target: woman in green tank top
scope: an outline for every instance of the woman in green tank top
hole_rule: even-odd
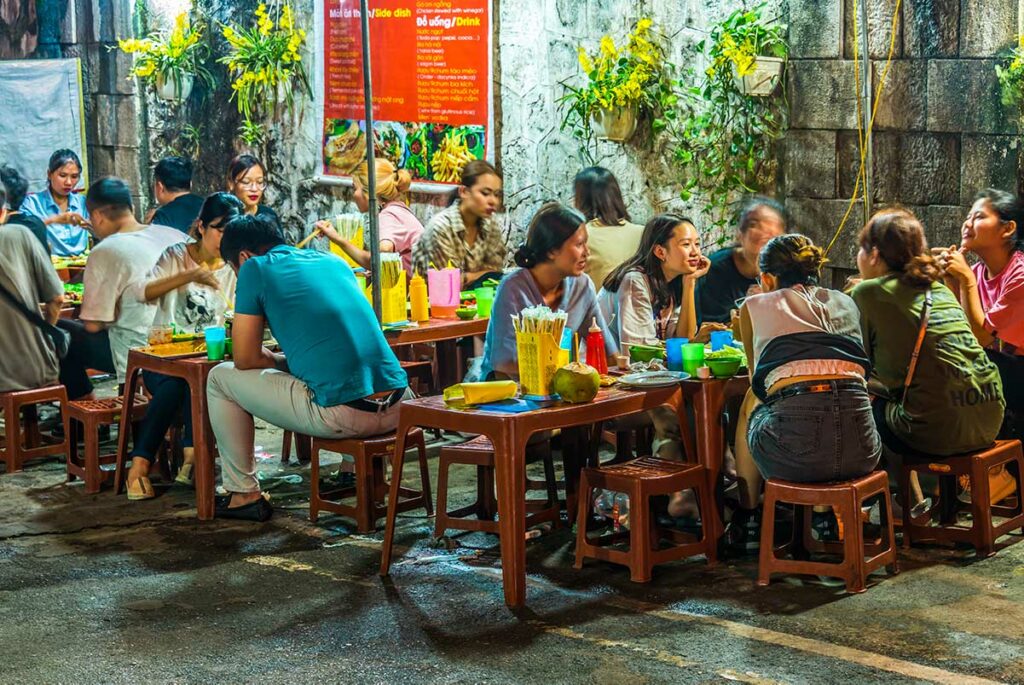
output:
[[[953,293],[941,281],[940,269],[929,253],[921,223],[911,212],[901,209],[887,209],[875,214],[860,233],[857,261],[862,280],[850,293],[860,309],[864,343],[873,364],[871,389],[877,396],[873,404],[877,425],[885,447],[897,454],[921,453],[939,458],[982,448],[992,443],[1000,429],[1005,406],[998,370],[982,349]],[[920,329],[927,291],[931,293],[932,302],[918,362],[904,394],[907,376]]]

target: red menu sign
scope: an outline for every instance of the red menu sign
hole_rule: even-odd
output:
[[[441,183],[457,182],[465,162],[486,157],[491,96],[491,33],[490,0],[369,0],[375,151],[412,172],[414,180]],[[324,0],[324,112],[323,173],[336,176],[349,175],[365,158],[365,136],[360,13],[359,0]]]

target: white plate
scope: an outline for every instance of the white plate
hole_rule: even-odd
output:
[[[634,373],[623,376],[618,379],[620,385],[628,386],[638,388],[655,388],[672,386],[691,377],[686,372],[668,371],[649,371],[645,372]]]

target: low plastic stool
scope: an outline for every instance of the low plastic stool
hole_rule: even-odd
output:
[[[717,542],[709,537],[707,526],[702,524],[700,538],[675,530],[657,526],[651,510],[651,498],[690,489],[696,491],[702,523],[708,521],[708,508],[714,506],[706,470],[702,465],[671,461],[650,457],[644,457],[627,462],[583,470],[579,489],[575,569],[582,568],[584,559],[588,557],[628,566],[632,582],[649,582],[654,565],[703,554],[710,565],[717,561]],[[595,540],[588,538],[587,529],[595,488],[625,493],[630,502],[629,550],[625,551],[613,549],[609,546],[621,540],[622,535],[607,535]],[[672,543],[666,548],[659,547],[662,538]]]
[[[111,472],[103,470],[102,465],[117,464],[117,452],[106,454],[100,454],[99,443],[99,428],[104,425],[115,425],[119,423],[124,403],[120,397],[105,399],[70,401],[63,413],[65,434],[69,441],[66,464],[68,483],[78,478],[85,480],[85,493],[92,494],[99,492],[103,483],[111,476]],[[143,418],[149,401],[141,396],[135,399],[132,411],[131,421],[134,425]],[[77,436],[80,429],[84,438],[84,456],[78,454]]]
[[[892,575],[898,572],[891,500],[886,471],[877,471],[856,480],[825,483],[800,483],[769,479],[765,485],[760,551],[758,586],[767,586],[773,573],[817,575],[840,578],[845,581],[847,592],[858,593],[866,591],[866,579],[871,572],[884,565]],[[844,531],[842,542],[820,542],[812,540],[810,533],[811,510],[815,506],[829,506],[835,511]],[[877,496],[882,498],[881,512],[883,520],[881,538],[869,544],[865,541],[861,511],[864,501]],[[795,505],[793,536],[791,541],[777,548],[774,544],[774,530],[776,506],[779,502]],[[842,562],[836,563],[808,560],[807,552],[820,552],[842,554]],[[779,558],[780,553],[794,555],[792,559]]]
[[[58,442],[45,441],[40,433],[36,406],[43,403],[56,402],[60,404],[62,411],[66,409],[68,401],[65,387],[61,384],[37,389],[0,393],[0,409],[3,413],[5,428],[5,435],[0,447],[0,458],[5,462],[7,474],[22,470],[24,463],[30,460],[56,455],[64,455],[68,445],[68,435],[65,430],[64,439]],[[22,419],[22,410],[25,410],[24,425]]]

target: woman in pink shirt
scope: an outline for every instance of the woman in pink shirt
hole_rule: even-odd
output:
[[[412,175],[406,170],[397,168],[387,159],[378,159],[375,164],[377,201],[379,205],[379,235],[381,252],[397,252],[401,256],[403,265],[408,275],[412,275],[412,247],[419,239],[424,229],[422,224],[408,207],[408,196]],[[338,246],[354,261],[362,267],[370,269],[370,251],[358,247],[341,237],[328,221],[320,221],[315,225],[329,239]],[[368,163],[364,161],[353,174],[354,190],[353,199],[360,212],[369,212],[369,201],[366,189],[369,185],[368,174]]]
[[[1013,195],[1004,191],[989,189],[980,193],[962,227],[962,245],[935,250],[947,284],[957,296],[975,335],[999,369],[1008,411],[1017,417],[1016,423],[1024,424],[1024,363],[1024,209]],[[973,253],[980,259],[973,267],[969,266],[964,255],[967,251]]]

